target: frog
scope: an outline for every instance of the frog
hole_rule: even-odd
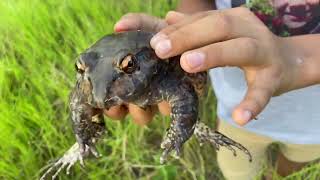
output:
[[[108,109],[114,106],[126,104],[134,104],[144,109],[164,101],[168,102],[171,107],[170,117],[171,121],[160,146],[163,150],[160,160],[161,164],[165,163],[169,154],[173,151],[178,158],[181,153],[182,146],[194,135],[201,145],[207,142],[216,148],[225,147],[232,151],[236,157],[236,148],[242,151],[249,157],[249,161],[252,161],[252,157],[249,151],[244,146],[204,124],[199,117],[199,102],[201,98],[206,92],[208,80],[207,72],[192,73],[188,73],[183,70],[179,64],[179,56],[172,57],[164,60],[159,58],[151,47],[149,42],[154,33],[142,31],[129,31],[106,35],[99,40],[79,55],[75,63],[75,68],[77,72],[75,85],[70,94],[69,102],[69,106],[72,125],[75,136],[77,142],[58,160],[45,172],[41,179],[45,179],[50,174],[54,173],[51,179],[55,179],[62,169],[67,168],[67,174],[70,174],[70,169],[78,160],[82,166],[84,159],[90,156],[99,157],[101,156],[95,147],[99,141],[105,135],[106,127],[106,122],[104,121],[103,110]]]

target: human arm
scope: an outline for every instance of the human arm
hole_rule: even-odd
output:
[[[296,61],[298,68],[297,76],[296,76],[291,88],[287,89],[290,90],[306,87],[320,83],[320,34],[308,34],[310,35],[293,36],[291,37],[281,38],[283,43],[286,48],[285,52],[286,51],[290,52],[291,57]]]

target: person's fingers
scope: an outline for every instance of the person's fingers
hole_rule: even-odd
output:
[[[120,120],[124,119],[128,112],[128,109],[126,107],[121,105],[122,106],[114,106],[112,107],[108,110],[104,110],[104,114],[112,119],[116,120]]]
[[[274,93],[274,84],[268,80],[266,81],[257,79],[254,83],[250,85],[249,83],[248,88],[248,89],[245,97],[241,103],[234,109],[232,116],[235,122],[240,125],[244,125],[248,123],[251,120],[257,117],[257,116],[265,107]]]
[[[114,31],[117,32],[135,30],[141,30],[153,32],[157,32],[161,30],[163,28],[167,26],[167,23],[163,20],[159,18],[142,13],[129,13],[125,15],[114,25]]]
[[[234,39],[217,43],[211,44],[198,49],[193,50],[186,52],[181,56],[180,61],[181,66],[186,72],[193,73],[203,71],[216,67],[231,66],[240,66],[238,67],[258,65],[262,62],[258,60],[264,59],[263,50],[259,47],[259,43],[256,39],[248,38],[238,38]]]
[[[165,20],[169,25],[174,24],[180,21],[186,17],[187,15],[184,14],[179,12],[173,11],[169,11],[166,16],[165,19]]]
[[[162,33],[158,33],[151,39],[150,44],[155,50],[157,50],[156,49],[155,45],[158,44],[159,41],[163,41],[169,38],[168,37],[163,31],[165,31],[169,34],[170,31],[178,30],[179,28],[183,27],[187,24],[189,24],[196,21],[196,20],[206,16],[210,13],[208,12],[203,12],[192,15],[193,16],[184,15],[184,17],[179,13],[174,11],[170,11],[167,15],[166,17],[166,21],[170,26],[165,28],[160,32]]]
[[[151,46],[155,49],[156,54],[161,58],[166,58],[178,55],[188,50],[197,48],[213,43],[227,40],[240,37],[250,37],[257,32],[252,32],[259,30],[253,28],[255,23],[249,21],[244,17],[243,19],[240,15],[245,13],[241,11],[250,11],[245,9],[247,8],[235,9],[237,10],[214,11],[210,12],[209,15],[204,16],[190,22],[184,20],[179,23],[172,25],[168,26],[162,30],[153,37],[150,42]],[[239,16],[235,16],[235,15],[230,12],[236,13],[238,12]],[[247,26],[243,26],[244,23]]]
[[[170,32],[175,31],[184,26],[192,23],[198,20],[211,14],[211,12],[209,11],[196,13],[192,15],[184,14],[179,12],[173,11],[169,11],[166,16],[165,18],[166,22],[171,26],[169,28],[168,26],[165,30],[161,30],[167,32],[167,34],[170,34]]]
[[[142,126],[149,123],[152,119],[155,113],[151,107],[147,107],[145,110],[133,104],[129,104],[128,107],[130,115],[131,115],[134,122],[135,123]]]
[[[168,102],[164,101],[163,101],[158,104],[158,108],[160,113],[167,116],[170,115],[171,111],[171,108]]]

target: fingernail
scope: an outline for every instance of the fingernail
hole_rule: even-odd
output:
[[[200,52],[190,52],[185,55],[186,62],[191,69],[194,69],[199,67],[203,65],[205,58],[205,54]]]
[[[160,40],[155,46],[155,50],[157,55],[162,56],[162,57],[169,53],[172,47],[171,44],[170,40],[166,39],[168,40]]]
[[[243,124],[245,124],[251,120],[252,114],[250,111],[246,110],[244,110],[240,115],[241,117],[240,118]]]
[[[155,35],[151,38],[150,42],[151,48],[152,46],[155,50],[157,44],[158,44],[159,41],[168,39],[168,35],[167,37],[166,35],[162,33],[159,33]]]

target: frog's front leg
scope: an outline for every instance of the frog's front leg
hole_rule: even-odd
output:
[[[84,165],[83,159],[87,157],[91,154],[98,158],[99,154],[94,146],[104,133],[105,131],[105,126],[102,111],[94,108],[90,106],[87,102],[89,95],[85,90],[81,84],[78,84],[71,94],[70,99],[70,104],[71,118],[73,127],[77,142],[59,159],[53,163],[47,171],[42,175],[41,179],[47,179],[48,176],[52,174],[52,179],[56,178],[62,169],[63,170],[66,166],[68,175],[70,169],[76,162],[80,161],[80,165]]]
[[[166,82],[166,84],[160,84],[159,92],[163,99],[170,103],[171,109],[172,107],[170,116],[171,118],[171,123],[161,144],[161,148],[165,150],[164,151],[160,159],[160,163],[164,163],[169,153],[173,150],[175,150],[177,155],[180,155],[181,148],[184,143],[192,136],[197,119],[198,113],[198,99],[197,95],[192,86],[182,82],[171,80]]]
[[[79,145],[80,152],[83,157],[88,156],[91,152],[94,156],[98,156],[95,146],[96,142],[101,138],[105,131],[105,125],[103,117],[103,114],[101,109],[94,108],[94,107],[88,104],[91,98],[91,94],[86,81],[79,81],[76,87],[73,91],[70,96],[70,102],[69,106],[71,113],[71,120],[75,136],[77,141]]]

